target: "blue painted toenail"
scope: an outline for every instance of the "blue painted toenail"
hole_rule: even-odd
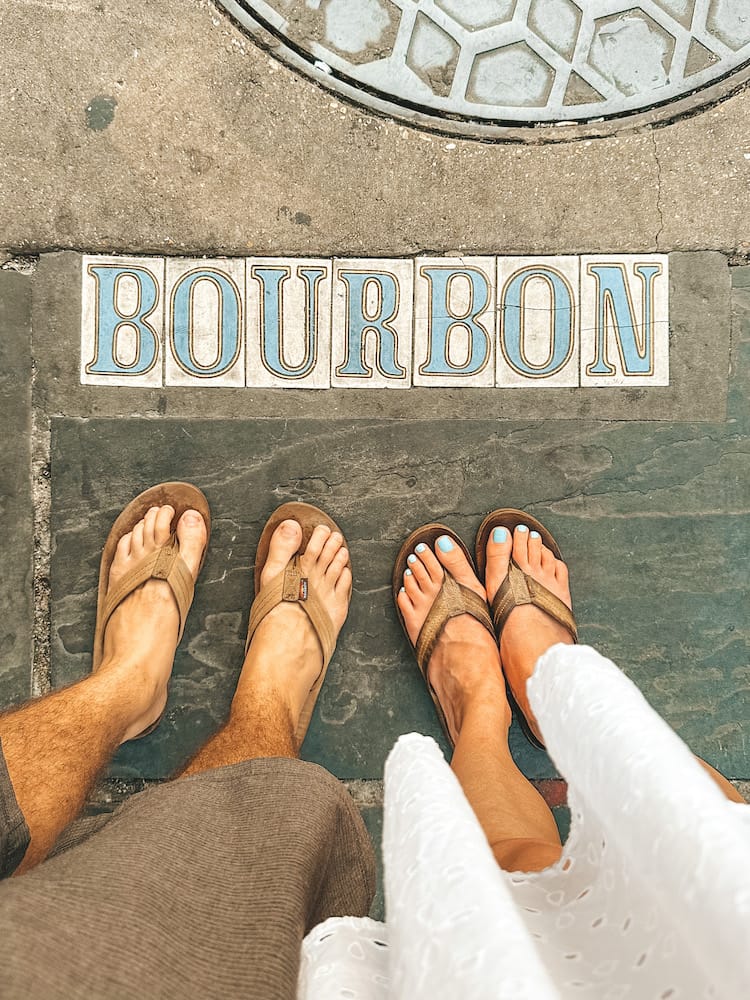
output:
[[[405,569],[404,574],[406,576],[411,576],[412,574],[412,572],[409,568]]]
[[[452,540],[447,536],[445,535],[440,537],[437,541],[438,546],[441,551],[446,553],[452,551],[454,547]]]
[[[530,535],[531,538],[538,539],[542,536],[539,535],[541,534],[536,531],[532,531]]]
[[[492,539],[494,543],[498,544],[506,542],[507,537],[507,532],[505,528],[501,527],[494,527],[493,532]]]
[[[405,588],[402,586],[400,589],[399,593],[403,594],[404,592],[405,594]]]
[[[416,547],[416,548],[415,552],[420,553],[424,552],[427,546],[423,543],[419,543]]]
[[[517,526],[517,530],[520,532],[528,532],[529,530],[527,526],[523,524]]]
[[[417,559],[416,555],[412,554],[410,554],[407,559],[408,564],[414,564],[417,560]]]

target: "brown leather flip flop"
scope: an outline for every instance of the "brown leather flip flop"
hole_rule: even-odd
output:
[[[301,569],[300,556],[305,550],[316,526],[324,525],[344,536],[340,527],[324,512],[315,506],[301,502],[288,502],[277,508],[265,525],[258,544],[254,574],[255,596],[250,612],[245,651],[246,656],[253,636],[263,618],[281,602],[297,603],[308,616],[320,644],[323,656],[323,666],[304,704],[295,736],[300,747],[305,737],[319,692],[323,684],[329,663],[335,649],[336,632],[327,610]],[[298,551],[289,562],[284,570],[262,588],[260,578],[267,559],[272,535],[280,523],[288,519],[296,520],[302,528],[302,540]],[[346,563],[351,571],[351,560]]]
[[[443,584],[421,628],[416,642],[412,647],[420,670],[436,709],[437,715],[452,748],[453,743],[444,713],[436,694],[429,681],[427,672],[431,655],[447,622],[452,618],[464,614],[470,614],[495,637],[487,603],[473,591],[459,583],[444,569]],[[397,600],[397,596],[403,584],[404,572],[408,565],[407,560],[417,544],[423,543],[433,548],[439,536],[446,535],[461,548],[469,563],[473,567],[471,555],[461,539],[448,527],[439,523],[430,523],[417,529],[409,535],[399,550],[392,575],[392,591],[397,613],[405,634],[409,637],[404,618]]]
[[[109,589],[109,574],[119,540],[134,528],[151,507],[169,505],[176,511],[172,522],[175,526],[184,512],[189,509],[195,509],[203,516],[207,530],[207,539],[200,565],[199,572],[204,563],[211,531],[211,517],[208,502],[203,493],[193,485],[182,482],[165,482],[146,490],[131,501],[115,520],[105,543],[100,564],[96,620],[92,660],[92,672],[98,670],[103,658],[104,635],[109,618],[126,597],[149,579],[164,579],[171,587],[179,612],[178,644],[182,637],[187,615],[194,595],[194,580],[179,552],[179,545],[174,529],[168,542],[145,558],[120,580],[113,589]],[[154,731],[161,718],[133,739],[139,739]]]
[[[569,632],[574,642],[578,642],[577,626],[572,612],[563,602],[540,583],[522,571],[512,558],[508,573],[490,602],[490,609],[497,638],[499,644],[502,631],[511,612],[519,605],[531,604],[542,610]],[[494,528],[504,526],[512,535],[517,525],[524,524],[540,534],[543,544],[551,550],[557,559],[563,559],[559,546],[549,531],[533,516],[517,509],[507,508],[494,510],[483,520],[476,537],[475,551],[480,580],[485,580],[487,543]],[[508,683],[507,687],[511,702],[516,709],[521,726],[528,740],[539,749],[546,749],[532,731]]]

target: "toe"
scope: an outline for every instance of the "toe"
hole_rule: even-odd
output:
[[[347,549],[342,545],[335,554],[328,565],[326,571],[326,578],[331,580],[336,581],[347,564],[349,560],[349,554]]]
[[[159,546],[164,545],[170,537],[175,511],[171,505],[166,505],[159,508],[156,517],[153,532],[155,545]]]
[[[155,526],[160,507],[156,506],[152,506],[146,513],[143,520],[144,528],[144,546],[148,549],[152,549],[155,545]]]
[[[487,598],[491,602],[508,572],[511,553],[513,544],[511,532],[503,526],[494,526],[487,541],[486,554],[486,566],[485,577]]]
[[[460,583],[484,597],[485,593],[464,553],[457,543],[447,535],[442,535],[436,540],[435,553],[441,565]]]
[[[326,571],[343,546],[343,536],[338,531],[332,531],[329,535],[324,544],[317,561],[319,568],[324,572]]]
[[[419,543],[415,548],[414,553],[425,568],[431,581],[436,584],[441,583],[444,575],[442,565],[430,547],[424,543]]]
[[[178,522],[176,532],[180,548],[180,553],[194,578],[197,578],[198,571],[206,544],[207,536],[207,529],[203,518],[200,513],[194,510],[186,510]]]
[[[131,555],[138,559],[142,558],[144,553],[144,533],[145,523],[142,518],[134,527],[131,534]]]
[[[535,531],[531,531],[529,535],[528,544],[528,555],[529,567],[531,572],[537,571],[541,568],[542,544],[540,532]]]
[[[428,587],[433,581],[426,566],[414,552],[407,557],[408,567],[411,571],[414,577],[422,589]],[[440,572],[438,580],[442,578],[442,568],[437,564],[437,560],[435,560]]]
[[[261,584],[267,583],[283,571],[290,560],[299,549],[302,539],[302,529],[298,522],[288,519],[281,522],[274,531],[271,537],[268,555],[261,576]]]
[[[302,565],[306,572],[310,572],[323,551],[325,545],[332,533],[329,527],[321,524],[315,527],[310,537],[302,557]]]
[[[351,571],[346,565],[339,574],[334,586],[334,591],[337,597],[341,596],[348,598],[351,593],[353,581]]]
[[[520,524],[515,529],[513,541],[513,558],[522,570],[527,571],[529,567],[528,560],[529,527],[524,524]]]

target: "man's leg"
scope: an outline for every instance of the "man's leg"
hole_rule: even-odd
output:
[[[515,765],[507,743],[511,717],[497,646],[487,630],[466,614],[448,621],[429,662],[428,677],[444,710],[455,748],[451,765],[483,829],[499,865],[506,870],[541,870],[559,859],[562,847],[554,818],[541,796]],[[413,643],[441,586],[444,565],[461,584],[485,597],[484,589],[463,555],[447,536],[442,536],[434,552],[427,546],[417,546],[417,561],[412,563],[398,601]]]
[[[138,735],[162,714],[167,695],[167,685],[172,668],[178,632],[178,610],[172,593],[165,581],[151,580],[132,593],[113,614],[106,629],[103,662],[97,671],[76,684],[0,716],[0,740],[16,798],[31,833],[31,840],[18,872],[26,871],[46,857],[61,832],[79,813],[96,778],[121,743]],[[138,525],[120,541],[109,579],[114,585],[133,565],[169,539],[174,510],[166,506],[152,508]],[[200,514],[187,510],[176,526],[181,555],[195,577],[206,541],[206,527]]]
[[[264,618],[254,635],[243,665],[227,723],[204,746],[187,765],[181,776],[257,758],[274,757],[296,758],[300,752],[294,736],[304,703],[322,668],[322,654],[319,642],[307,616],[297,603],[282,602]],[[347,616],[352,582],[351,572],[347,565],[349,556],[341,534],[321,525],[314,530],[300,561],[302,570],[328,611],[337,636]],[[261,577],[261,584],[268,583],[281,572],[300,547],[303,530],[295,520],[281,522],[272,537],[268,555]]]

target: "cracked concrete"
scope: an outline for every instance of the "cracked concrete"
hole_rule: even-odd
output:
[[[145,6],[129,0],[115,6],[90,0],[68,5],[6,0],[0,9],[4,56],[0,70],[0,111],[5,125],[0,143],[0,245],[22,254],[58,248],[128,252],[399,255],[433,251],[560,253],[686,249],[715,249],[739,259],[750,251],[745,214],[750,176],[746,122],[750,96],[745,90],[694,116],[657,128],[631,128],[609,137],[545,145],[481,142],[431,133],[365,111],[318,88],[252,42],[208,0],[170,0]],[[89,123],[86,109],[106,99],[113,114]]]

